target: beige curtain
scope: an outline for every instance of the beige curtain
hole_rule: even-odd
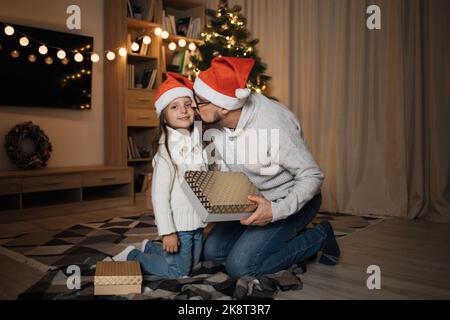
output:
[[[326,176],[323,188],[323,210],[359,214],[375,214],[413,218],[420,217],[439,222],[450,222],[450,143],[449,139],[450,78],[450,51],[448,37],[450,33],[450,14],[449,1],[438,0],[233,0],[229,5],[240,4],[248,21],[248,28],[254,37],[261,39],[257,48],[268,68],[268,74],[272,76],[271,95],[276,96],[299,117],[308,144]],[[381,8],[381,30],[367,30],[366,25],[366,8],[374,3]],[[218,0],[207,0],[208,7],[216,8]]]

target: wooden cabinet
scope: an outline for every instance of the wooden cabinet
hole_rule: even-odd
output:
[[[134,200],[133,169],[126,167],[117,167],[96,166],[92,167],[57,168],[28,171],[14,171],[0,172],[0,222],[5,222],[30,219],[34,219],[38,217],[59,216],[70,213],[129,205],[133,204]]]

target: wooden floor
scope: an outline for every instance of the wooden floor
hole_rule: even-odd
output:
[[[283,292],[278,295],[277,299],[440,299],[450,299],[450,225],[435,224],[430,222],[389,219],[381,223],[359,232],[350,235],[340,240],[342,254],[341,263],[333,268],[315,263],[309,264],[307,273],[301,276],[304,283],[304,290]],[[32,232],[43,230],[60,229],[75,224],[118,216],[133,215],[142,211],[143,207],[127,207],[79,214],[56,218],[38,219],[27,222],[0,225],[1,238],[12,234]],[[41,272],[19,263],[0,254],[0,299],[15,299],[17,295],[43,276]],[[368,290],[366,284],[369,275],[366,271],[369,265],[378,265],[381,269],[381,290]]]

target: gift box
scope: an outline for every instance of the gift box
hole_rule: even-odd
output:
[[[97,262],[94,280],[94,295],[116,295],[139,294],[141,293],[142,280],[143,280],[139,262],[133,261],[134,262]]]
[[[245,174],[241,172],[200,171],[186,171],[182,185],[184,192],[194,208],[204,222],[214,222],[240,220],[249,217],[253,211],[257,209],[257,205],[248,199],[248,195],[254,195],[261,196],[260,192],[251,182]]]

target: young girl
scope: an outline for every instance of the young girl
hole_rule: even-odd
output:
[[[155,217],[159,235],[162,236],[162,243],[144,240],[140,251],[131,245],[112,259],[116,261],[139,261],[144,273],[175,279],[187,276],[195,265],[199,263],[202,248],[204,224],[187,199],[180,186],[185,172],[189,170],[207,170],[206,159],[203,155],[201,142],[198,130],[193,130],[194,118],[194,113],[192,106],[193,95],[192,91],[193,83],[178,74],[168,73],[168,78],[159,88],[155,105],[160,122],[159,133],[156,141],[159,145],[157,153],[153,160],[152,200]]]

